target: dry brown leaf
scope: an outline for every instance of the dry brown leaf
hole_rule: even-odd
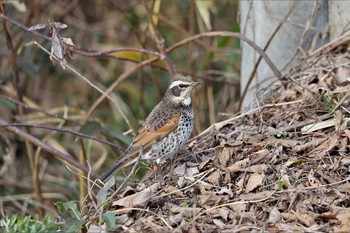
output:
[[[192,218],[198,214],[201,210],[201,208],[180,208],[182,209],[179,213],[175,215],[171,215],[169,218],[170,222],[175,223],[180,223],[183,219]]]
[[[321,186],[321,185],[320,181],[315,178],[314,174],[314,170],[312,168],[308,174],[308,181],[311,187],[317,187]]]
[[[113,202],[112,205],[113,206],[121,206],[127,208],[132,208],[136,206],[140,206],[144,205],[149,201],[152,196],[159,188],[160,184],[158,183],[154,183],[153,185],[148,188],[147,188],[140,192],[135,193],[129,196],[127,196],[118,200]]]
[[[219,208],[211,209],[211,210],[207,212],[213,217],[211,218],[216,218],[221,217],[223,220],[228,221],[232,217],[234,216],[229,216],[232,214],[232,210],[228,209],[230,208],[224,207]]]
[[[302,142],[295,140],[287,139],[289,140],[283,139],[275,139],[275,143],[277,143],[277,145],[282,145],[284,147],[288,148],[292,148],[299,144],[303,143]]]
[[[180,176],[177,182],[178,187],[181,189],[186,186],[187,182],[185,178],[181,176],[181,178]]]
[[[187,164],[185,163],[183,163],[174,168],[173,173],[176,176],[182,176],[193,177],[194,175],[199,173],[197,166],[187,166]]]
[[[177,188],[177,187],[170,185],[166,187],[165,188],[161,193],[161,195],[171,193],[171,195],[173,195],[177,197],[181,197],[180,198],[185,196],[182,191]]]
[[[216,218],[212,219],[213,222],[216,226],[221,227],[225,226],[227,225],[220,220],[221,219],[214,219]]]
[[[243,190],[244,186],[245,179],[245,175],[242,174],[240,178],[236,183],[235,185],[240,189],[238,190]]]
[[[206,157],[200,164],[198,167],[199,170],[201,170],[209,163],[213,160],[212,158],[208,157]]]
[[[281,213],[281,217],[286,221],[289,222],[293,222],[297,220],[296,216],[292,213]]]
[[[106,233],[108,232],[107,229],[106,225],[104,223],[102,226],[98,226],[93,224],[91,224],[88,229],[87,232],[88,233],[96,233],[94,232]]]
[[[261,191],[263,192],[255,193],[249,193],[240,195],[239,198],[242,200],[248,201],[259,200],[264,199],[272,195],[273,193],[273,191]]]
[[[233,148],[231,147],[226,147],[222,148],[221,152],[217,157],[219,163],[222,167],[226,167],[228,162],[229,161],[232,154]]]
[[[217,196],[214,194],[210,194],[212,195],[198,195],[199,200],[198,201],[201,206],[205,205],[206,206],[212,206],[221,202],[224,198],[223,196]]]
[[[330,212],[323,212],[325,213],[321,213],[318,217],[320,219],[326,219],[328,220],[333,219],[337,219],[335,214],[334,214]]]
[[[199,186],[200,192],[202,195],[211,195],[213,192],[211,190],[207,190],[208,187],[212,187],[212,185],[206,185],[208,183],[204,183],[206,184],[202,185]]]
[[[294,216],[295,215],[299,222],[300,222],[304,225],[309,227],[310,226],[315,223],[315,221],[314,217],[313,217],[308,214],[302,214],[298,212],[293,211]]]
[[[188,232],[189,233],[198,233],[200,232],[196,229],[195,225],[192,225]]]
[[[337,216],[338,220],[340,220],[342,223],[340,227],[334,227],[334,232],[338,233],[349,232],[350,232],[350,213],[348,212],[349,213],[345,213],[341,215]]]
[[[260,164],[258,165],[253,165],[245,169],[242,169],[242,171],[245,171],[255,173],[260,173],[260,174],[265,172],[267,170],[268,166],[265,164]]]
[[[244,203],[235,203],[235,204],[228,206],[236,213],[241,213],[246,211],[247,207],[248,204]]]
[[[245,192],[248,193],[252,191],[259,186],[262,185],[263,179],[263,175],[258,173],[254,173],[251,175],[250,176],[246,185]]]
[[[345,192],[349,194],[350,194],[350,183],[345,183],[340,185],[337,187],[337,191],[338,190],[341,192]]]
[[[232,165],[231,164],[228,168],[227,166],[227,171],[231,173],[237,172],[244,168],[246,168],[249,164],[250,159],[248,158],[238,161]]]
[[[338,136],[337,134],[334,134],[330,137],[328,146],[327,151],[327,152],[332,150],[336,147],[337,147],[339,143]]]
[[[231,189],[227,187],[223,187],[217,192],[215,193],[218,195],[227,195],[225,194],[229,195],[230,199],[231,198],[233,197],[233,193]]]
[[[338,85],[346,85],[348,83],[348,79],[350,76],[350,71],[349,67],[345,66],[340,66],[334,70],[335,74],[334,76],[334,80],[337,86]]]
[[[268,222],[274,224],[278,222],[281,218],[281,214],[277,208],[275,207],[274,207],[269,211],[269,215]]]
[[[276,226],[278,230],[275,232],[304,232],[303,228],[297,225],[293,224],[294,225],[282,223],[276,223],[275,226]]]
[[[209,175],[211,176],[208,176],[207,181],[212,184],[216,186],[220,186],[220,178],[221,176],[219,171],[214,171],[214,172]]]

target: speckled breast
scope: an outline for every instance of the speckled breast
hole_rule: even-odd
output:
[[[160,141],[152,146],[151,150],[147,157],[150,159],[154,160],[158,163],[171,157],[175,155],[178,151],[178,150],[182,148],[189,138],[191,134],[193,129],[194,119],[194,114],[192,108],[191,110],[185,111],[182,115],[177,128],[172,132]]]

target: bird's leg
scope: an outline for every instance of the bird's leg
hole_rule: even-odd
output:
[[[177,147],[176,150],[175,156],[174,158],[170,158],[170,169],[169,167],[170,171],[169,171],[170,173],[170,178],[171,180],[173,176],[173,172],[175,168],[176,163],[178,158],[179,152],[179,139],[180,138],[176,137],[177,142],[176,143],[177,146],[175,147]]]
[[[157,173],[161,174],[160,175],[160,179],[161,181],[163,177],[164,179],[164,174],[162,169],[161,168],[160,164],[157,160],[156,162],[157,172],[155,174],[155,178],[157,178]]]

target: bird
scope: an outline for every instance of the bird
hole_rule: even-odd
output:
[[[194,87],[202,82],[193,81],[190,76],[177,75],[177,77],[171,82],[162,99],[154,108],[148,116],[134,137],[131,143],[124,153],[117,159],[112,167],[99,178],[103,182],[107,181],[111,176],[121,169],[136,162],[140,155],[140,160],[145,160],[156,163],[158,165],[163,161],[165,161],[178,153],[179,149],[182,149],[189,138],[192,132],[194,124],[194,110],[192,104],[191,94]]]

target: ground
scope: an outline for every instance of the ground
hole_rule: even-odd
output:
[[[332,42],[312,54],[308,54],[298,67],[294,68],[285,78],[274,83],[259,99],[258,106],[239,115],[229,116],[227,120],[215,124],[188,142],[188,153],[178,158],[172,173],[163,174],[166,178],[159,179],[160,175],[130,184],[125,191],[115,196],[103,211],[115,214],[117,223],[115,232],[263,232],[350,232],[350,162],[349,97],[350,66],[349,50],[344,39]],[[92,218],[88,228],[92,233],[97,225],[96,218]]]

